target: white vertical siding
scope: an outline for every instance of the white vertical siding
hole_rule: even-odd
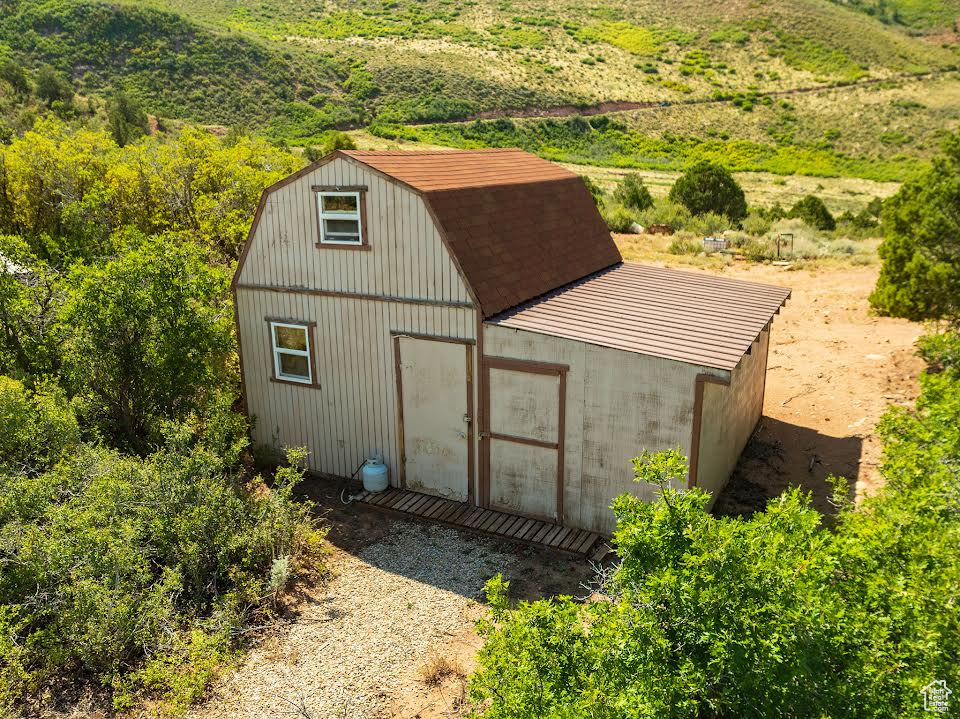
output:
[[[612,531],[615,519],[608,508],[615,497],[623,493],[631,493],[648,500],[654,497],[654,488],[642,486],[633,481],[631,460],[645,450],[664,450],[679,447],[688,457],[691,449],[695,381],[698,373],[713,371],[704,367],[592,345],[581,342],[492,325],[483,325],[485,355],[564,364],[568,365],[565,425],[564,510],[566,524],[599,531]]]
[[[249,411],[254,420],[253,436],[256,443],[274,446],[305,446],[310,450],[309,467],[315,471],[348,477],[371,451],[381,450],[391,471],[392,483],[398,480],[400,449],[398,445],[395,365],[391,333],[442,335],[471,340],[475,338],[475,315],[472,309],[444,308],[442,313],[423,312],[421,307],[401,303],[274,292],[240,288],[237,295],[245,379]],[[316,322],[315,360],[320,388],[272,382],[272,354],[267,317],[280,317],[303,322]],[[444,333],[435,318],[445,317],[451,330]]]
[[[730,477],[745,446],[761,417],[770,329],[766,329],[752,345],[750,354],[744,356],[739,365],[732,373],[730,387],[708,383],[704,387],[699,461],[697,476],[697,485],[712,493],[711,505]]]
[[[425,204],[419,195],[405,187],[345,158],[338,158],[268,195],[238,280],[240,284],[291,287],[464,303],[471,302],[467,289],[441,239]],[[370,250],[316,248],[318,229],[315,193],[310,188],[316,186],[366,186],[366,232]]]

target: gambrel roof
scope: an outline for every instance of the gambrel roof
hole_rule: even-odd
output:
[[[481,150],[405,151],[337,151],[334,156],[343,155],[407,186],[423,197],[449,250],[477,300],[484,319],[621,261],[621,255],[580,176],[524,151],[511,149],[485,149]]]

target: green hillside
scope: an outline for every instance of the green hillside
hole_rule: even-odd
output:
[[[957,48],[952,39],[954,0],[773,0],[763,3],[658,2],[635,0],[623,3],[511,0],[370,0],[319,3],[307,0],[0,0],[0,53],[34,72],[44,63],[61,70],[81,96],[107,96],[121,88],[154,115],[209,124],[247,126],[293,144],[311,144],[331,128],[462,121],[482,115],[590,114],[646,104],[658,108],[615,117],[639,140],[615,151],[629,153],[668,132],[683,138],[752,142],[760,154],[821,153],[839,157],[833,171],[862,173],[864,164],[884,164],[870,176],[898,179],[935,151],[940,134],[957,126]],[[390,136],[463,145],[459,129],[388,132]],[[0,115],[15,116],[18,102],[0,76]],[[910,99],[935,83],[938,89],[933,101]],[[601,163],[610,152],[585,150]],[[570,160],[583,157],[582,150],[559,153]],[[839,85],[841,90],[811,93],[805,91]],[[819,160],[800,169],[816,174]]]

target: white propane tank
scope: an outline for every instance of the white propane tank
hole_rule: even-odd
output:
[[[367,459],[361,471],[361,477],[363,489],[368,492],[380,492],[385,490],[389,486],[388,475],[388,467],[383,463],[382,458],[379,454],[375,454]]]

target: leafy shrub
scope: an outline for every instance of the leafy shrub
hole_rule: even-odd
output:
[[[689,226],[692,221],[691,213],[683,205],[673,202],[666,198],[658,198],[650,208],[640,214],[640,221],[644,226],[657,225],[666,225],[676,232]]]
[[[487,586],[492,618],[479,624],[485,641],[469,691],[487,719],[588,716],[601,718],[642,717],[920,717],[925,715],[919,691],[936,676],[953,686],[960,678],[954,659],[960,649],[960,626],[955,612],[945,611],[960,591],[960,566],[955,553],[960,537],[956,467],[960,457],[960,374],[954,368],[924,376],[916,411],[892,408],[879,427],[886,446],[882,469],[890,484],[857,509],[846,495],[846,481],[836,480],[834,501],[840,510],[829,526],[798,489],[789,490],[748,519],[714,517],[704,511],[710,497],[698,488],[685,491],[687,464],[678,451],[643,455],[633,462],[637,481],[660,487],[660,499],[650,504],[628,494],[615,499],[617,566],[599,580],[604,600],[579,604],[568,597],[521,603],[509,610],[506,582],[500,576]]]
[[[337,150],[353,150],[357,149],[355,144],[351,136],[344,132],[332,132],[328,137],[323,146],[323,154],[325,155]]]
[[[915,179],[904,184],[896,194],[884,203],[883,222],[885,237],[878,251],[882,264],[876,287],[870,298],[871,305],[881,313],[917,320],[945,318],[956,320],[960,315],[960,191],[955,179],[960,171],[960,134],[952,134],[944,143],[942,154],[935,159],[930,169]]]
[[[107,104],[107,117],[112,137],[119,147],[123,147],[147,132],[147,117],[141,106],[125,93],[121,92],[115,94]]]
[[[823,201],[815,195],[808,195],[795,203],[789,212],[787,217],[802,218],[806,224],[820,230],[835,230],[836,222]]]
[[[72,105],[74,96],[73,88],[64,76],[49,65],[44,65],[38,71],[35,78],[35,91],[38,97],[46,102],[49,107],[58,102],[64,106]]]
[[[721,165],[707,161],[701,161],[689,168],[674,184],[669,193],[669,200],[683,205],[694,215],[712,212],[727,216],[731,222],[737,223],[746,213],[746,200],[742,189],[730,173]]]
[[[594,202],[597,207],[603,207],[605,203],[604,200],[604,193],[601,187],[590,177],[586,175],[581,175],[581,177]]]
[[[0,375],[0,471],[18,471],[31,474],[47,469],[61,459],[67,450],[77,444],[80,438],[79,426],[63,392],[56,385],[47,384],[35,391],[30,391],[18,380]]]
[[[766,234],[770,230],[771,224],[771,220],[757,212],[751,211],[741,224],[742,229],[749,234],[757,236]]]
[[[642,176],[635,173],[631,173],[624,176],[614,191],[614,198],[626,207],[640,212],[653,206],[653,199],[649,191],[644,184]]]
[[[730,228],[730,220],[724,215],[711,212],[708,212],[703,214],[695,216],[687,226],[688,230],[703,236],[711,236],[718,235]]]
[[[687,237],[678,237],[673,239],[668,247],[668,252],[675,255],[696,254],[704,252],[703,244],[701,240]]]
[[[302,473],[293,466],[280,468],[270,489],[260,479],[235,475],[232,469],[246,443],[243,430],[224,407],[221,415],[210,415],[207,429],[170,426],[165,449],[145,459],[125,457],[111,450],[82,445],[54,469],[35,477],[21,473],[2,476],[0,503],[0,555],[8,568],[0,576],[0,648],[12,641],[19,649],[10,655],[17,661],[13,677],[6,656],[0,670],[12,684],[6,687],[8,701],[56,676],[81,670],[113,691],[115,705],[121,709],[133,707],[140,693],[158,695],[183,708],[200,694],[216,668],[237,645],[237,630],[270,607],[264,600],[281,587],[272,570],[277,557],[291,557],[291,577],[315,565],[316,531],[306,506],[292,500],[292,492]],[[303,452],[290,455],[294,463],[303,458]]]
[[[628,232],[631,226],[635,221],[634,215],[627,209],[621,206],[615,206],[604,212],[604,218],[608,227],[611,232],[624,233]]]

